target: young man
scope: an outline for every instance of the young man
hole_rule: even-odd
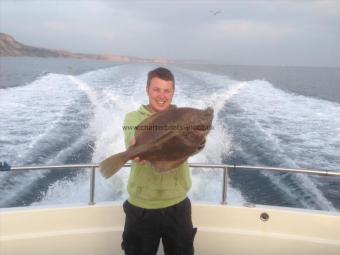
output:
[[[159,173],[155,171],[149,163],[136,157],[132,165],[128,185],[129,199],[125,201],[123,206],[126,216],[123,237],[122,248],[127,255],[138,254],[152,255],[157,253],[161,238],[162,240],[165,255],[193,254],[194,250],[193,243],[197,228],[193,228],[191,217],[191,204],[187,194],[191,186],[191,179],[187,162],[184,163],[172,171],[164,173]],[[175,82],[173,74],[167,69],[161,67],[149,72],[146,89],[147,94],[149,98],[149,105],[143,105],[136,111],[128,113],[125,118],[124,126],[136,126],[144,120],[156,112],[165,111],[175,106],[171,104],[175,88]],[[125,141],[126,147],[134,145],[135,141],[134,137],[135,129],[125,129]]]

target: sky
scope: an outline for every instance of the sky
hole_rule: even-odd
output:
[[[0,32],[10,34],[18,41],[31,46],[66,50],[79,53],[110,54],[159,59],[182,60],[193,60],[206,63],[245,65],[313,66],[321,66],[340,67],[340,0],[322,1],[303,0],[279,1],[249,1],[243,0],[235,1],[221,0],[217,1],[189,0],[156,1],[138,0],[113,1],[99,0],[0,0]],[[215,16],[213,11],[220,11]]]

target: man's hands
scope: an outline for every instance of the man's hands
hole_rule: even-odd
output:
[[[140,165],[144,165],[147,161],[145,160],[141,160],[140,157],[135,157],[133,160],[137,163],[142,164]],[[137,139],[133,138],[130,144],[130,146],[134,146],[136,144],[136,140]]]

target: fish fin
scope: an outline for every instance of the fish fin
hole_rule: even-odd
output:
[[[157,161],[151,162],[156,171],[160,173],[170,171],[174,169],[179,166],[187,160],[187,157],[183,158],[181,158],[177,160],[173,161]]]
[[[123,167],[123,166],[129,159],[126,152],[120,152],[122,153],[115,154],[107,158],[100,163],[100,166],[99,164],[101,174],[106,178],[108,178],[115,174],[119,169]]]

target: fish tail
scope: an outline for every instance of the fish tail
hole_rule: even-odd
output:
[[[122,168],[125,163],[129,160],[128,156],[126,152],[120,152],[122,153],[115,154],[109,157],[100,163],[100,166],[99,164],[101,174],[106,178],[108,178],[115,174],[121,168]]]

